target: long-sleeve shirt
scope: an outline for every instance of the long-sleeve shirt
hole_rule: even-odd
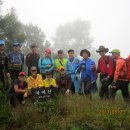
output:
[[[43,82],[42,77],[41,75],[37,74],[36,78],[34,78],[31,76],[30,75],[27,79],[28,87],[29,90],[32,88],[42,87],[43,86]]]
[[[58,69],[62,66],[66,67],[67,59],[65,58],[63,58],[62,61],[59,59],[55,59],[54,63],[55,65],[55,69]],[[56,71],[55,74],[57,76],[59,76],[59,72]]]
[[[27,53],[26,60],[26,65],[30,68],[32,66],[34,66],[38,67],[38,63],[40,56],[38,53],[33,54],[35,53],[29,53],[28,55]]]
[[[49,81],[48,79],[43,80],[43,86],[46,87],[51,87],[49,86],[57,87],[56,82],[57,81],[53,78],[52,77]]]
[[[76,65],[77,65],[79,61],[78,60],[75,56],[73,59],[73,61],[70,61],[70,58],[68,58],[66,66],[66,73],[69,74],[75,74],[76,69]]]
[[[60,59],[56,59],[55,62],[55,69],[57,69],[61,66],[62,66],[66,67],[67,59],[65,58],[63,58],[62,62]]]
[[[81,69],[80,68],[82,63],[85,63],[85,68],[81,73],[82,80],[84,80],[88,77],[92,80],[90,81],[95,81],[96,79],[95,73],[96,67],[95,62],[92,60],[88,58],[89,59],[85,60],[84,59],[78,63],[77,68]],[[91,67],[93,66],[91,65],[95,66],[95,69]]]
[[[113,75],[114,70],[113,59],[109,56],[104,56],[106,57],[101,57],[98,62],[97,73],[106,74],[108,74],[108,76],[112,77]]]
[[[119,56],[116,60],[116,66],[114,76],[114,82],[116,82],[118,80],[126,80],[126,76],[125,78],[127,72],[127,68],[125,59],[124,59],[120,57]]]
[[[72,81],[71,82],[71,77],[67,75],[61,76],[61,75],[56,78],[56,82],[58,86],[60,89],[63,88],[71,89]]]
[[[10,53],[9,52],[8,57],[10,64],[24,64],[24,54],[20,52],[14,52],[14,51]]]
[[[7,74],[9,70],[8,69],[8,58],[5,52],[1,52],[3,53],[0,53],[0,69],[2,72],[4,68]]]
[[[53,71],[54,67],[54,60],[55,59],[51,58],[43,57],[45,58],[40,58],[38,64],[39,69],[41,70],[42,74],[45,74],[46,70],[51,71]],[[50,67],[48,67],[46,66],[50,65]]]

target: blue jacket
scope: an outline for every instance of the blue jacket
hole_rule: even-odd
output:
[[[66,69],[66,73],[69,74],[75,74],[76,69],[76,65],[77,65],[79,61],[75,56],[74,59],[71,63],[70,60],[70,58],[67,59]]]
[[[95,74],[93,70],[91,69],[91,65],[95,65],[95,69],[96,67],[95,62],[93,60],[89,59],[86,60],[82,59],[84,60],[80,61],[76,67],[76,68],[80,70],[78,71],[81,71],[81,76],[82,80],[81,78],[82,81],[86,79],[88,77],[90,77],[91,81],[95,81],[96,79],[95,78]],[[83,64],[85,64],[85,68],[83,69],[81,68],[81,64],[85,63]]]
[[[9,53],[8,56],[9,62],[12,64],[24,64],[24,54],[20,52],[17,53],[13,51],[14,52]]]
[[[45,74],[46,70],[51,71],[53,71],[54,67],[54,59],[52,58],[46,58],[48,57],[41,58],[41,56],[38,62],[38,66],[42,73],[43,74]],[[48,68],[47,65],[51,65],[52,66]]]

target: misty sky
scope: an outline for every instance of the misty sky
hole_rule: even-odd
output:
[[[91,35],[94,39],[93,46],[97,48],[100,45],[104,45],[110,49],[117,48],[121,49],[122,53],[123,56],[127,56],[130,52],[130,0],[4,0],[3,9],[3,13],[4,13],[13,6],[17,11],[18,16],[21,21],[25,23],[29,23],[30,22],[39,26],[43,29],[47,38],[47,39],[51,40],[55,33],[56,27],[70,21],[72,21],[78,18],[80,18],[83,20],[87,20],[91,21],[91,29],[90,31]]]

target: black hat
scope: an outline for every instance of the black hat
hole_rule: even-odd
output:
[[[14,42],[13,45],[13,47],[20,46],[20,43],[16,42]]]
[[[63,50],[58,50],[58,54],[62,54],[63,52]]]
[[[86,52],[90,58],[91,54],[90,53],[87,49],[83,49],[82,51],[81,49],[80,56],[82,56],[84,52]]]
[[[34,48],[38,46],[36,44],[32,44],[31,46],[30,44],[30,48]]]
[[[75,51],[73,49],[69,49],[68,52],[68,53],[73,52]]]
[[[95,51],[98,53],[104,51],[107,53],[109,50],[108,48],[105,48],[105,46],[99,46],[99,49]]]
[[[19,39],[14,39],[13,45],[11,46],[16,47],[18,46],[21,47],[21,41],[17,40]]]

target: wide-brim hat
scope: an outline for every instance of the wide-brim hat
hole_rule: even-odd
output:
[[[87,49],[83,49],[82,51],[81,49],[80,56],[82,56],[84,52],[86,52],[90,58],[91,54]]]
[[[30,48],[34,48],[38,46],[36,44],[32,44],[31,46],[30,44]]]
[[[98,53],[104,51],[107,53],[109,50],[108,48],[105,48],[105,46],[99,46],[99,49],[95,51]]]

